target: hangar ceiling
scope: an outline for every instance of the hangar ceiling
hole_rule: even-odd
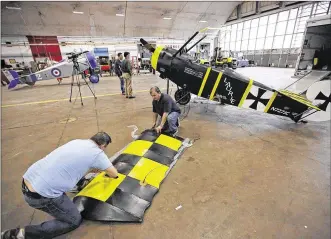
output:
[[[135,2],[27,2],[1,2],[1,32],[2,36],[24,35],[45,36],[84,36],[101,37],[105,36],[122,37],[151,37],[181,39],[187,39],[196,31],[206,27],[218,28],[225,22],[232,12],[235,7],[242,2]],[[115,15],[120,13],[120,17]]]

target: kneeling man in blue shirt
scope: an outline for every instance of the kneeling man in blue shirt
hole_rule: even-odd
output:
[[[23,176],[22,185],[22,191],[26,202],[33,208],[46,212],[56,219],[44,222],[39,225],[30,225],[23,228],[19,228],[8,230],[2,233],[2,238],[52,238],[68,232],[78,228],[82,220],[80,213],[75,205],[65,193],[74,188],[78,181],[89,171],[95,169],[105,171],[109,177],[118,178],[118,173],[116,169],[112,164],[104,151],[111,141],[110,136],[104,132],[100,132],[89,139],[77,139],[69,142],[56,149],[45,157],[31,165]]]

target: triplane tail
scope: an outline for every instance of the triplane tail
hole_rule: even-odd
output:
[[[13,70],[10,70],[8,71],[13,79],[10,82],[8,86],[8,90],[9,89],[16,87],[16,85],[20,83],[19,80],[20,77],[19,76],[17,72]]]
[[[222,71],[219,85],[215,88],[218,93],[214,95],[219,97],[223,103],[233,105],[241,108],[252,109],[262,112],[275,115],[288,117],[295,122],[298,122],[312,112],[325,115],[319,121],[330,120],[330,112],[328,108],[320,106],[323,104],[326,105],[328,103],[314,101],[320,92],[323,91],[326,96],[325,100],[327,100],[331,92],[327,92],[323,89],[331,89],[325,85],[318,87],[317,82],[305,91],[310,92],[308,97],[286,90],[277,90],[255,81],[244,76],[230,69]],[[313,121],[313,116],[306,119]],[[330,83],[330,80],[325,82],[325,84]]]
[[[331,99],[331,78],[326,78],[324,79],[316,82],[311,85],[301,96],[302,98],[304,96],[316,107],[312,107],[305,111],[300,118],[300,121],[304,119],[310,121],[329,121],[331,117],[331,111],[330,107]]]

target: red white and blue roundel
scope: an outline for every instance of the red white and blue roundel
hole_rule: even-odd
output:
[[[51,74],[55,77],[57,77],[61,76],[61,72],[58,68],[54,68],[51,70]]]

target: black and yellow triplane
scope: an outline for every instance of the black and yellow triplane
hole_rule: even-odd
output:
[[[159,72],[161,78],[167,78],[177,85],[178,89],[175,93],[176,102],[182,105],[189,103],[192,94],[212,100],[222,101],[222,103],[244,108],[251,109],[271,114],[288,117],[296,122],[301,120],[313,112],[317,112],[323,110],[326,114],[330,115],[330,107],[319,108],[317,103],[326,104],[329,106],[330,100],[330,91],[325,93],[326,97],[324,102],[314,101],[322,89],[314,89],[315,96],[309,100],[302,96],[285,90],[276,90],[246,77],[228,68],[221,70],[198,64],[193,62],[189,55],[181,50],[200,32],[196,32],[178,51],[167,47],[161,46],[153,47],[143,39],[139,39],[143,45],[152,52],[151,63],[153,68]]]

